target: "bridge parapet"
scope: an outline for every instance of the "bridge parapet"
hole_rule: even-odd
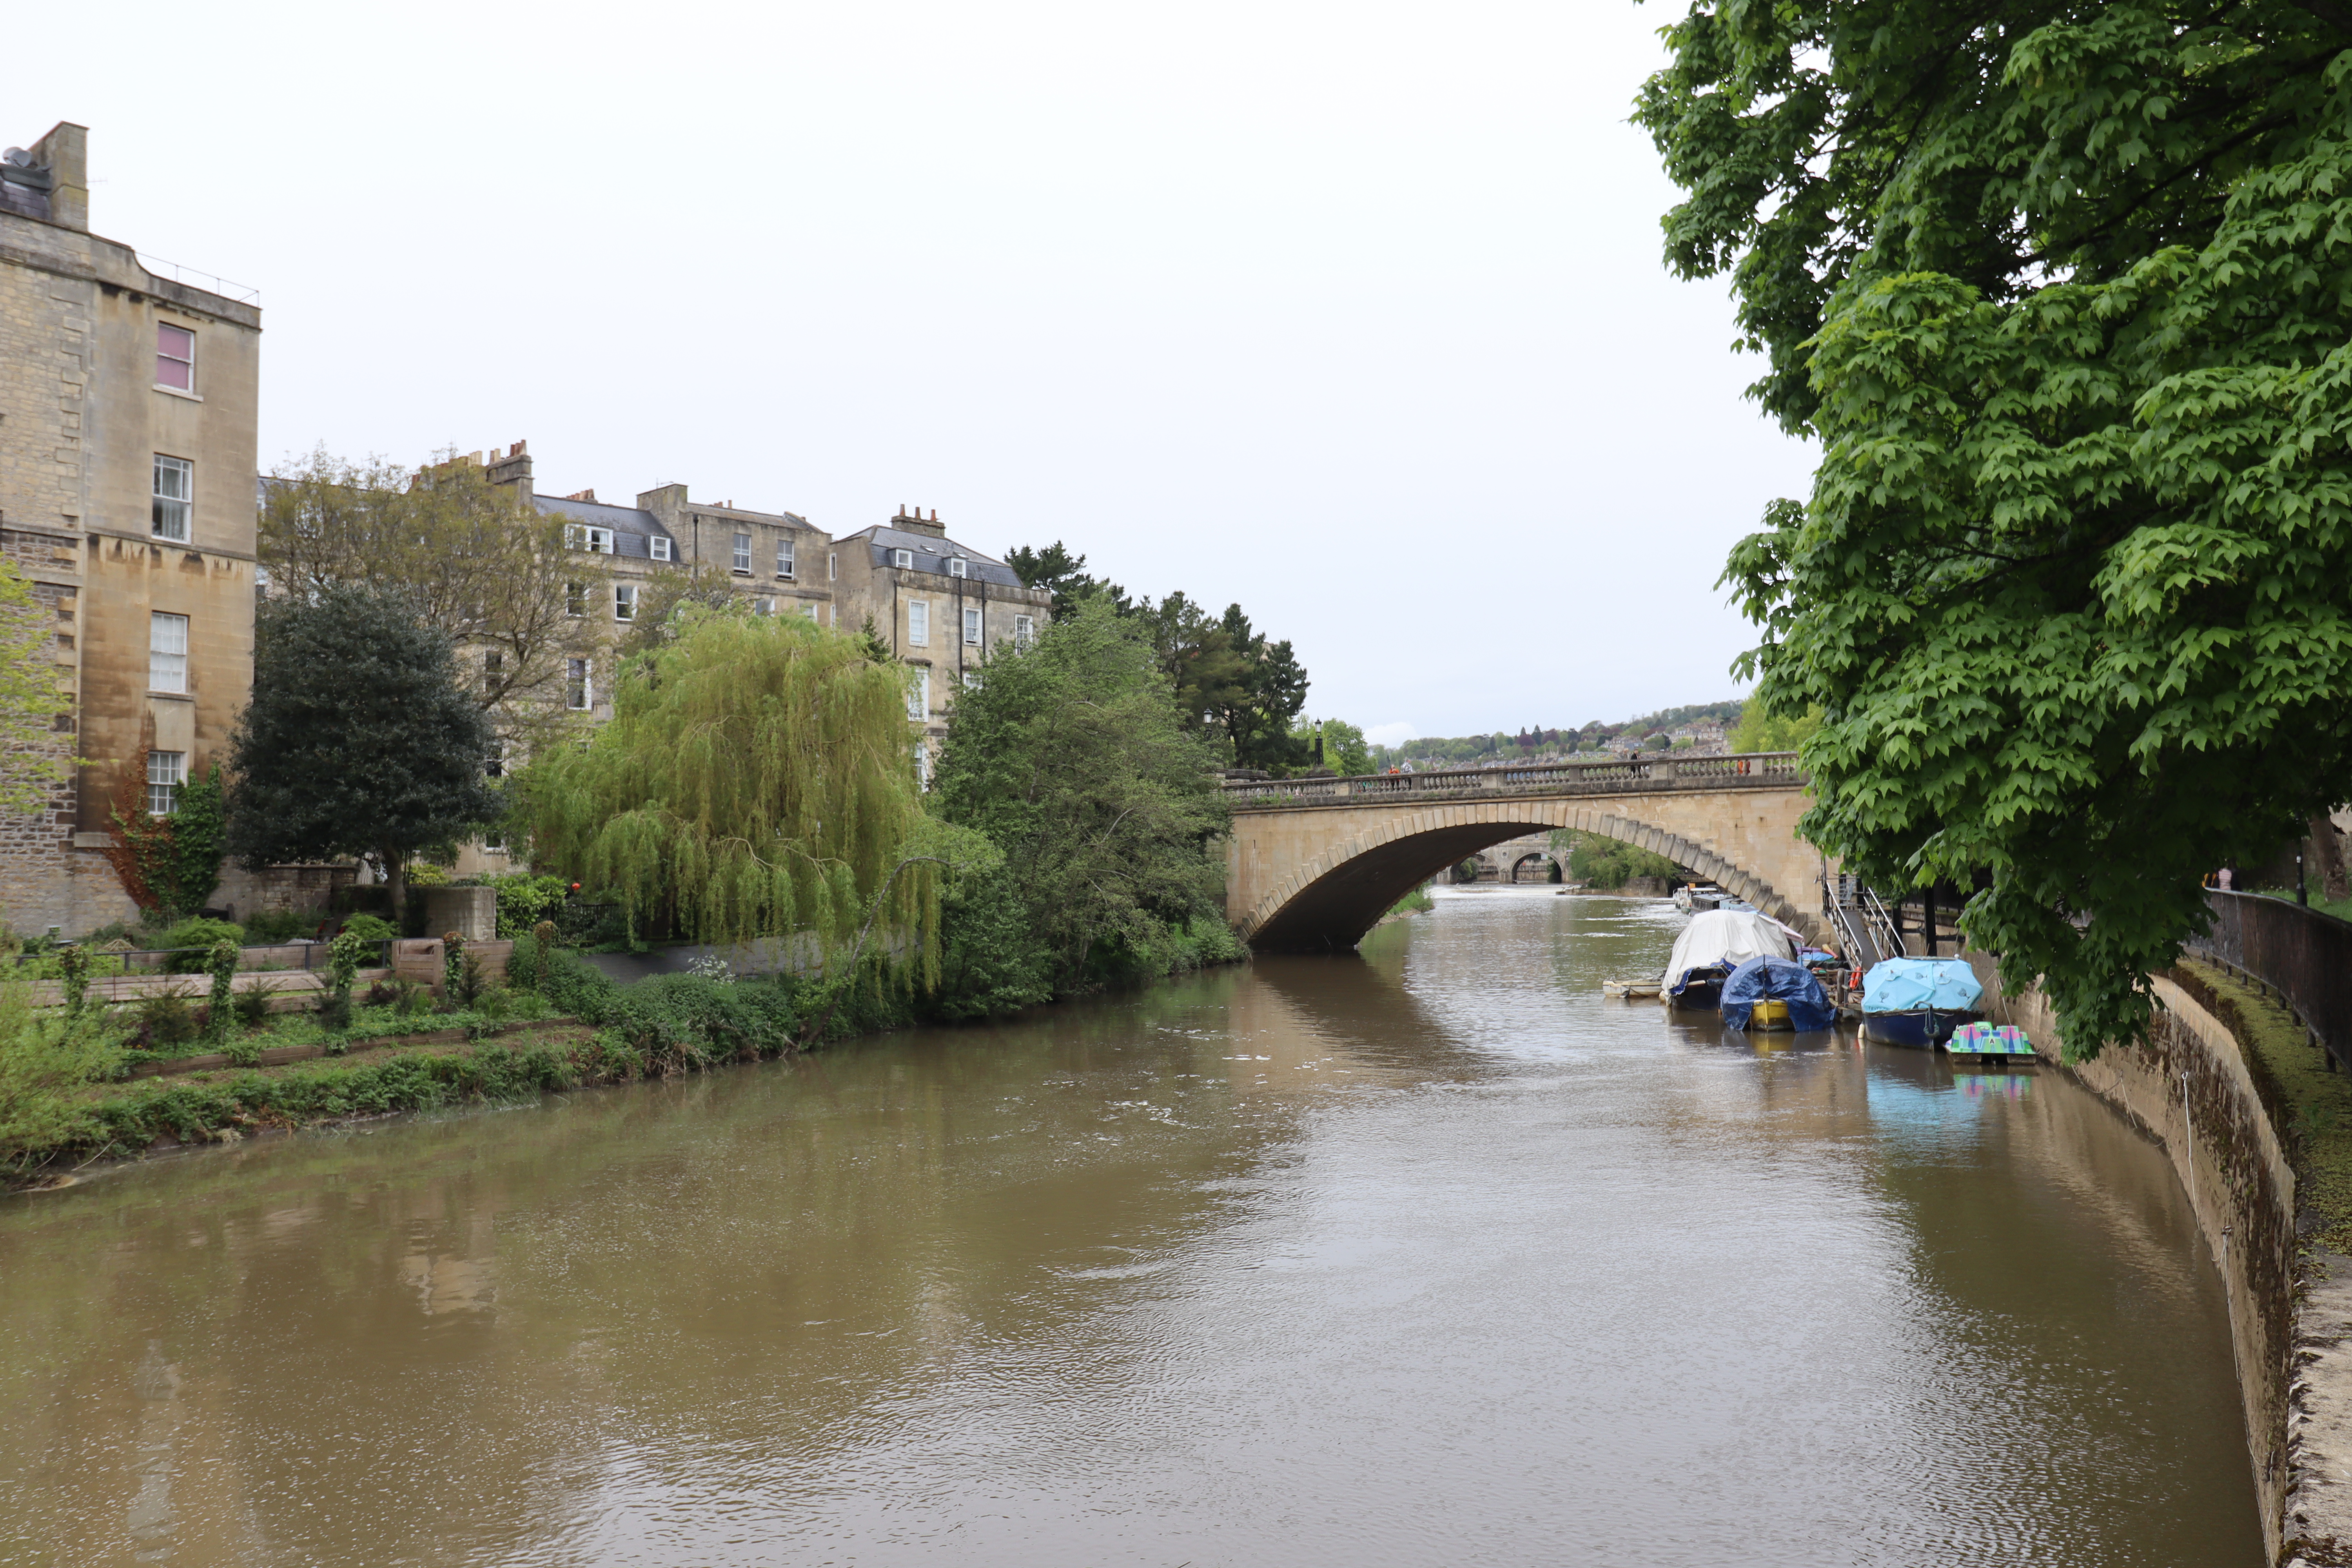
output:
[[[1293,809],[1318,805],[1406,805],[1416,801],[1582,794],[1616,795],[1629,792],[1801,787],[1808,779],[1794,751],[1695,757],[1643,759],[1290,780],[1227,782],[1223,791],[1234,811]]]

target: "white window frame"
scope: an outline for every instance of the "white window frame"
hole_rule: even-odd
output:
[[[804,605],[806,616],[814,622],[822,624],[822,605],[819,601],[810,600]]]
[[[149,690],[158,692],[186,694],[190,616],[164,612],[151,612]]]
[[[915,762],[919,789],[926,791],[930,787],[930,762],[929,748],[927,742],[918,742],[915,747]]]
[[[982,642],[983,624],[982,608],[976,606],[965,606],[962,616],[962,641],[967,646],[978,646]]]
[[[779,536],[776,552],[776,578],[787,581],[796,581],[796,543],[790,532]]]
[[[673,541],[666,536],[648,536],[650,558],[657,562],[667,563],[673,560]]]
[[[502,737],[492,736],[488,743],[484,758],[484,775],[489,778],[503,777],[506,754],[506,742]],[[498,842],[485,838],[485,847],[498,847]]]
[[[956,556],[950,558],[948,563],[948,574],[951,578],[968,578],[968,563],[965,558]]]
[[[751,602],[752,611],[756,616],[766,616],[774,614],[774,600],[769,596],[755,596]]]
[[[593,705],[593,660],[583,658],[567,659],[567,708],[577,712],[591,710]]]
[[[570,523],[565,526],[565,542],[567,548],[610,555],[616,553],[614,531],[601,526]]]
[[[897,569],[911,569],[913,565],[913,552],[910,549],[894,548],[891,552],[891,565]]]
[[[172,815],[176,809],[178,793],[186,781],[185,773],[186,752],[150,751],[147,755],[147,807],[151,816],[163,816]]]
[[[585,614],[587,584],[583,582],[567,583],[566,615],[574,617],[583,617]]]
[[[193,461],[163,454],[154,454],[151,523],[153,537],[184,543],[193,539]],[[176,483],[177,491],[168,487]]]
[[[908,617],[907,633],[908,647],[929,647],[929,604],[925,600],[908,600]]]
[[[154,384],[157,389],[181,395],[193,396],[196,395],[196,334],[194,329],[173,322],[158,321],[156,342],[156,375]],[[187,384],[184,387],[173,385],[164,380],[162,373],[166,361],[186,365]],[[163,334],[167,331],[181,332],[187,340],[188,351],[185,358],[165,353]]]
[[[749,532],[738,531],[733,535],[732,554],[732,569],[735,573],[749,575],[751,569],[751,536]]]
[[[1027,615],[1015,615],[1013,639],[1016,648],[1027,648],[1034,640],[1034,618]]]
[[[615,583],[614,586],[614,617],[616,622],[633,622],[636,616],[639,591],[635,584]]]
[[[908,693],[908,714],[910,721],[928,722],[929,709],[929,670],[927,666],[910,667],[910,678]]]

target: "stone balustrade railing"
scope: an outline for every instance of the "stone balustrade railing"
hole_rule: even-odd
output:
[[[1807,777],[1794,751],[1740,754],[1678,757],[1666,753],[1649,758],[1302,779],[1226,782],[1223,792],[1234,810],[1270,809],[1347,801],[1360,804],[1402,804],[1423,799],[1452,799],[1505,795],[1571,793],[1622,794],[1633,790],[1713,789],[1801,785]]]

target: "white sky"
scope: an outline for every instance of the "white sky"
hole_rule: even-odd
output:
[[[1811,459],[1738,395],[1759,363],[1735,353],[1725,286],[1675,282],[1661,266],[1658,218],[1673,196],[1628,109],[1675,5],[1193,0],[1188,5],[1042,4],[427,4],[37,6],[12,16],[0,66],[0,143],[28,143],[61,118],[90,126],[93,228],[142,250],[261,288],[265,317],[262,466],[314,445],[404,459],[529,438],[541,490],[623,500],[662,481],[850,532],[907,504],[935,508],[958,539],[992,552],[1060,538],[1133,592],[1241,602],[1259,626],[1293,641],[1315,681],[1309,712],[1428,734],[1573,724],[1737,693],[1725,667],[1750,638],[1713,584],[1726,551],[1775,495],[1803,495]]]

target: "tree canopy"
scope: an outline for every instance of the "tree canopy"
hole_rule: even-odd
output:
[[[1217,616],[1179,590],[1159,602],[1131,599],[1120,586],[1084,572],[1087,561],[1058,541],[1041,550],[1022,547],[1008,552],[1007,561],[1026,585],[1052,589],[1055,619],[1069,618],[1083,604],[1097,601],[1144,627],[1157,660],[1172,685],[1177,710],[1188,729],[1208,740],[1234,765],[1282,773],[1308,763],[1313,742],[1292,734],[1308,691],[1308,678],[1287,640],[1276,642],[1257,631],[1237,603]]]
[[[520,783],[537,860],[617,895],[635,926],[721,942],[813,931],[827,954],[859,933],[879,901],[886,930],[929,943],[936,929],[938,867],[928,860],[898,872],[922,822],[903,668],[871,659],[864,643],[799,616],[763,616],[685,603],[667,641],[628,662],[614,689],[614,716],[584,745],[552,748],[525,769]]]
[[[2146,1028],[2148,982],[2205,917],[2201,874],[2272,848],[2342,795],[2352,749],[2352,8],[2330,4],[2014,4],[1974,9],[1921,0],[1704,0],[1667,31],[1673,62],[1645,86],[1637,111],[1688,197],[1666,217],[1668,261],[1685,275],[1732,274],[1745,342],[1768,361],[1752,395],[1787,427],[1816,436],[1824,452],[1809,503],[1777,502],[1726,574],[1764,637],[1744,665],[1775,715],[1823,714],[1804,750],[1818,797],[1801,831],[1871,878],[1895,885],[1981,881],[1962,922],[2016,988],[2041,978],[2076,1056]]]
[[[469,664],[467,688],[480,707],[498,711],[500,729],[541,742],[569,721],[564,696],[567,659],[595,655],[595,632],[604,618],[580,613],[603,590],[606,574],[560,518],[537,511],[516,486],[493,484],[482,465],[451,453],[416,469],[383,461],[352,462],[320,449],[275,474],[266,485],[258,523],[258,553],[278,592],[300,595],[341,585],[398,590],[423,620],[446,637]]]
[[[230,743],[227,850],[247,866],[373,853],[388,870],[397,911],[407,858],[418,850],[445,846],[503,812],[503,802],[483,777],[491,731],[481,707],[462,689],[448,636],[421,621],[402,594],[331,584],[303,597],[275,595],[257,612],[254,687]]]
[[[959,693],[932,784],[932,808],[945,821],[982,833],[1004,853],[1003,866],[989,882],[959,890],[944,960],[949,987],[993,1011],[1126,973],[1162,969],[1155,952],[1196,921],[1233,946],[1221,910],[1223,864],[1217,842],[1230,817],[1210,771],[1215,758],[1207,742],[1183,726],[1173,690],[1140,626],[1103,598],[1089,598],[1050,625],[1031,649],[994,648],[982,666],[982,680]]]

